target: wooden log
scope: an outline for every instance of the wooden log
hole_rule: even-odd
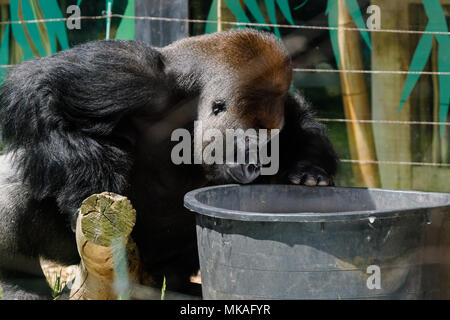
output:
[[[125,197],[111,193],[106,192],[101,194],[93,195],[86,199],[80,208],[76,230],[76,239],[79,253],[82,260],[74,283],[71,291],[70,300],[106,300],[122,298],[126,297],[132,283],[140,283],[140,266],[138,250],[130,235],[136,222],[136,213],[129,200]]]

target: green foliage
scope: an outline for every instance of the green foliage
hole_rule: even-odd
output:
[[[240,23],[251,23],[250,18],[246,15],[245,9],[248,9],[256,23],[263,24],[279,24],[277,20],[277,6],[280,11],[289,24],[294,25],[294,22],[291,8],[288,0],[264,0],[265,10],[262,9],[257,0],[244,0],[244,8],[239,1],[231,0],[225,0],[226,5],[236,18],[236,21]],[[218,17],[217,9],[219,0],[214,0],[211,5],[208,17],[208,21],[217,21]],[[217,23],[207,23],[205,33],[212,33],[217,31]],[[273,31],[277,36],[281,38],[281,35],[278,27],[274,25]],[[309,0],[305,0],[293,10],[297,10],[304,6]],[[269,19],[269,23],[264,16],[264,13],[267,13]],[[267,30],[271,29],[267,26],[262,27]],[[240,28],[245,27],[244,25],[238,27]]]
[[[346,0],[345,2],[350,13],[355,23],[356,27],[362,29],[366,29],[366,25],[365,23],[357,0]],[[328,19],[329,27],[334,28],[338,28],[338,0],[328,0],[327,5],[326,14],[328,15]],[[330,37],[335,57],[338,67],[340,67],[340,58],[338,38],[338,31],[334,29],[335,30],[330,30]],[[371,50],[371,42],[368,31],[360,31],[364,41]]]
[[[9,41],[11,32],[14,39],[20,47],[23,55],[21,60],[27,60],[36,57],[41,57],[54,54],[60,50],[64,50],[69,48],[69,44],[66,25],[65,21],[46,21],[43,25],[42,30],[39,30],[39,24],[35,23],[17,24],[7,25],[0,37],[0,65],[5,65],[9,64],[9,54],[10,50]],[[59,5],[57,0],[47,0],[43,1],[33,0],[10,0],[10,21],[14,21],[44,19],[61,19],[65,17]],[[134,19],[123,19],[121,22],[116,34],[116,39],[134,39],[135,32],[134,27]],[[135,0],[128,0],[125,15],[134,16]],[[0,69],[0,77],[5,73],[5,69]],[[78,0],[77,5],[81,5],[82,0]],[[106,4],[109,1],[114,2],[111,0],[105,0]]]
[[[26,60],[36,57],[40,57],[56,53],[58,49],[57,43],[59,43],[60,48],[64,50],[69,48],[65,22],[63,21],[54,21],[45,23],[46,34],[41,34],[37,23],[17,24],[11,24],[12,35],[22,50],[23,54],[22,60]],[[33,20],[44,18],[47,19],[64,18],[56,0],[36,1],[38,0],[10,0],[10,21]],[[0,47],[0,64],[8,64],[9,44],[9,35],[10,29],[8,25],[4,33]]]
[[[116,39],[129,40],[133,40],[135,37],[135,19],[126,18],[122,19],[122,20],[116,33]],[[129,0],[124,15],[127,16],[134,16],[135,12],[135,0]]]
[[[1,286],[0,287],[0,301],[3,297],[3,290]]]
[[[419,72],[423,71],[430,57],[433,45],[433,37],[438,43],[438,63],[440,72],[450,72],[450,39],[448,35],[442,35],[424,34],[421,38],[414,54],[409,71]],[[443,9],[438,0],[428,0],[423,2],[428,19],[428,24],[425,31],[430,32],[449,32],[448,26],[446,20]],[[439,118],[440,122],[445,122],[449,111],[450,97],[450,76],[446,75],[440,75],[439,82],[440,87],[439,106]],[[408,74],[403,91],[399,108],[399,113],[411,94],[421,74]],[[444,125],[441,125],[441,133],[443,133]]]
[[[56,53],[58,49],[57,46],[57,40],[60,45],[62,50],[68,49],[69,47],[68,39],[66,31],[66,26],[64,21],[55,21],[51,22],[47,21],[45,24],[47,29],[49,42],[51,50],[50,54]],[[56,0],[47,0],[45,1],[40,1],[39,4],[43,13],[45,19],[59,19],[64,17],[60,9]]]

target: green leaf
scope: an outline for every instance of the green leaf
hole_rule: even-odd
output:
[[[328,23],[329,27],[336,28],[338,27],[338,4],[337,0],[328,0],[326,11],[326,15],[328,15]],[[338,31],[336,30],[330,30],[330,38],[332,45],[332,47],[338,68],[340,68],[340,56],[338,36]]]
[[[294,21],[289,4],[289,1],[287,0],[277,0],[277,3],[280,8],[281,12],[291,25],[295,25]]]
[[[296,10],[294,11],[298,10],[307,4],[309,0],[305,0],[303,3],[293,9]]]
[[[438,35],[424,34],[420,40],[413,57],[409,71],[423,71],[425,66],[429,59],[433,45],[433,39],[435,36],[438,43],[438,68],[440,72],[450,72],[450,59],[448,55],[450,51],[450,37],[447,35]],[[444,12],[441,5],[438,0],[428,0],[423,2],[424,7],[428,18],[428,24],[425,31],[432,32],[447,32],[449,31]],[[450,80],[448,75],[440,75],[439,80],[440,84],[439,105],[439,122],[445,122],[449,111],[450,97]],[[405,102],[408,99],[418,80],[421,75],[409,74],[406,80],[401,99],[399,109],[400,112]],[[445,127],[442,124],[440,128],[442,134]]]
[[[0,46],[0,65],[8,65],[9,63],[9,41],[10,25],[7,25],[4,32],[2,37],[0,39],[2,40]]]
[[[409,71],[419,72],[423,71],[425,66],[427,63],[430,56],[433,44],[433,36],[429,34],[424,34],[419,42],[413,57]],[[408,74],[401,98],[401,103],[399,107],[399,112],[401,111],[405,103],[408,99],[415,86],[417,82],[420,77],[420,74]]]
[[[241,6],[240,2],[239,1],[231,0],[225,0],[225,2],[230,10],[235,16],[236,17],[236,21],[246,23],[251,23],[249,19]],[[240,25],[239,28],[241,28],[245,27],[244,25]]]
[[[347,7],[352,17],[357,28],[362,29],[367,29],[367,27],[360,10],[359,4],[358,4],[357,0],[346,0]],[[369,35],[370,34],[366,31],[361,31],[361,34],[368,47],[371,49],[371,43]]]
[[[9,63],[9,45],[10,25],[6,25],[3,35],[0,34],[0,41],[1,39],[0,46],[0,65],[8,65]],[[2,83],[3,79],[4,76],[7,72],[6,68],[1,68],[0,66],[0,84]],[[0,288],[0,293],[1,291],[1,286]]]
[[[275,0],[265,0],[266,6],[271,24],[277,24],[276,11],[275,4]],[[279,31],[279,28],[275,27],[274,28],[274,32],[277,37],[281,38],[281,35]]]
[[[46,26],[52,54],[57,52],[57,40],[60,45],[62,50],[65,50],[69,48],[69,46],[66,28],[66,23],[63,21],[53,21],[49,22],[46,22]],[[44,15],[45,19],[59,19],[64,17],[58,5],[57,0],[47,0],[39,2],[42,11]]]
[[[28,41],[25,33],[23,28],[21,24],[12,24],[12,32],[15,39],[21,48],[23,52],[23,59],[26,60],[33,58],[34,56],[33,52]],[[11,21],[19,21],[18,10],[19,12],[19,0],[10,0],[10,13]]]
[[[218,0],[213,0],[210,9],[207,19],[209,21],[217,21],[218,19],[218,14],[217,10],[218,4]],[[217,32],[218,28],[217,23],[210,22],[212,23],[206,23],[206,27],[205,32],[206,34],[210,34],[216,32]]]
[[[31,40],[35,46],[38,52],[39,56],[46,56],[46,53],[41,41],[38,28],[36,23],[27,23],[29,24],[24,24],[23,27],[27,29],[30,36]],[[22,5],[22,9],[23,19],[26,20],[35,20],[36,18],[33,11],[31,6],[29,0],[23,0],[21,1]]]
[[[244,0],[244,2],[246,6],[255,19],[257,23],[266,24],[267,24],[267,22],[264,17],[258,5],[256,0]],[[267,26],[264,27],[264,28],[269,30],[271,29]]]
[[[438,0],[428,0],[423,2],[429,21],[429,30],[437,32],[448,32],[449,30],[444,12],[442,7]],[[440,122],[445,122],[449,111],[450,97],[450,77],[442,74],[439,78],[440,83],[439,110],[439,116]],[[447,35],[435,35],[439,46],[438,51],[438,56],[439,72],[450,72],[450,60],[448,56],[450,47],[450,37]],[[440,130],[443,134],[444,127],[442,124]]]
[[[129,40],[133,40],[135,37],[135,19],[124,18],[121,22],[116,33],[116,39]],[[128,0],[128,4],[125,11],[124,15],[127,16],[134,16],[135,8],[135,0]]]

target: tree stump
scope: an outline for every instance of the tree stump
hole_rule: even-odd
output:
[[[138,250],[130,236],[136,221],[136,212],[127,198],[113,193],[105,192],[100,194],[93,195],[83,201],[78,217],[76,231],[76,241],[81,260],[78,272],[71,290],[70,299],[75,300],[105,300],[125,298],[129,298],[132,284],[140,282],[140,264]]]

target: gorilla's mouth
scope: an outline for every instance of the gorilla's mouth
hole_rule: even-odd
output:
[[[260,169],[260,165],[252,164],[229,164],[225,165],[225,174],[236,182],[242,184],[247,184],[252,182],[259,177],[261,172]]]

